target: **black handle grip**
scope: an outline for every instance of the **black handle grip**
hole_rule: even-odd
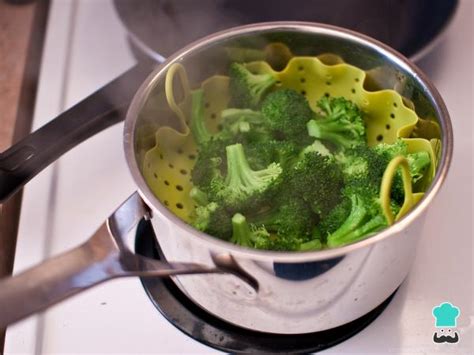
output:
[[[145,64],[138,64],[76,105],[66,111],[4,152],[0,154],[0,201],[4,201],[26,184],[29,180],[51,163],[73,147],[99,132],[119,122],[124,120],[127,107],[139,86],[151,71],[152,67]]]

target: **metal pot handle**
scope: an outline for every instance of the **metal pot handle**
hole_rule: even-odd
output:
[[[73,147],[99,132],[125,119],[125,111],[139,86],[151,71],[152,67],[148,64],[137,64],[122,75],[63,113],[4,152],[0,153],[0,202],[4,201],[26,184],[29,180],[51,163]]]
[[[107,219],[88,241],[72,250],[50,259],[16,276],[0,280],[0,328],[43,310],[67,298],[102,282],[117,277],[131,276],[150,277],[164,277],[180,274],[209,273],[231,273],[237,275],[254,288],[258,287],[254,279],[241,270],[233,258],[228,254],[214,256],[216,267],[210,267],[192,263],[180,263],[160,261],[134,254],[126,245],[125,238],[132,228],[143,218],[149,218],[149,210],[138,194],[134,193]]]

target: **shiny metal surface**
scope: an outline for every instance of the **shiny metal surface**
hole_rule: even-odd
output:
[[[380,304],[396,290],[408,273],[415,255],[417,236],[422,223],[416,222],[395,236],[347,254],[336,259],[299,263],[276,263],[270,256],[266,262],[247,258],[235,257],[241,268],[258,280],[259,288],[257,293],[233,275],[194,275],[190,277],[179,277],[173,278],[180,289],[192,300],[212,314],[227,321],[249,329],[275,333],[292,334],[315,332],[329,329],[345,324],[366,314]],[[213,267],[208,245],[196,242],[195,237],[183,230],[178,230],[172,222],[153,217],[152,222],[162,249],[168,260],[179,262],[191,261]]]
[[[32,314],[43,310],[62,300],[112,278],[130,276],[153,277],[166,277],[170,275],[215,272],[223,272],[214,266],[208,267],[191,263],[168,263],[136,255],[126,246],[125,239],[128,233],[142,218],[148,215],[148,210],[136,192],[124,202],[94,234],[89,240],[82,245],[70,251],[50,259],[16,276],[0,280],[0,329]]]
[[[413,260],[424,212],[441,187],[448,171],[452,154],[452,131],[448,112],[436,89],[419,69],[404,57],[384,45],[365,36],[330,26],[307,23],[281,22],[250,25],[221,32],[190,45],[165,61],[143,84],[132,102],[126,119],[124,131],[124,144],[127,161],[140,193],[153,212],[152,222],[167,260],[203,263],[212,268],[212,254],[230,253],[243,270],[257,280],[260,288],[257,293],[231,275],[206,275],[174,278],[180,289],[199,305],[220,318],[243,327],[261,331],[286,334],[311,332],[333,328],[357,318],[373,309],[391,294],[405,278]],[[195,230],[174,215],[154,196],[141,175],[139,157],[141,146],[140,137],[135,136],[136,130],[150,120],[150,109],[162,100],[164,79],[168,68],[172,63],[181,62],[187,69],[194,84],[225,67],[229,60],[225,55],[224,47],[243,43],[259,48],[276,37],[285,42],[295,54],[316,55],[327,51],[339,55],[347,62],[372,72],[371,83],[379,89],[395,87],[402,95],[413,101],[419,115],[437,120],[442,130],[442,150],[438,169],[432,185],[421,202],[408,214],[392,226],[369,238],[340,248],[301,253],[272,252],[246,249],[217,239]],[[164,126],[171,124],[169,117],[155,117],[151,118]]]

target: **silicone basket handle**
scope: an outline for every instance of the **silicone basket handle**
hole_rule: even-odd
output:
[[[402,156],[394,157],[387,166],[382,178],[380,193],[380,200],[383,212],[388,224],[390,225],[410,211],[414,204],[414,199],[412,189],[411,176],[407,159]],[[404,202],[397,216],[395,217],[390,206],[391,194],[391,190],[394,178],[398,168],[401,167],[404,192]]]
[[[165,93],[168,104],[171,110],[176,114],[180,121],[181,127],[186,128],[187,130],[186,116],[182,110],[176,102],[174,89],[173,86],[174,78],[177,73],[185,98],[190,96],[191,92],[189,82],[186,71],[183,65],[179,63],[174,63],[169,68],[166,76],[165,87]]]

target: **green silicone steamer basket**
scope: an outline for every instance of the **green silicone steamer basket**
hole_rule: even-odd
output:
[[[405,72],[406,65],[401,61],[395,65],[385,60],[384,55],[374,55],[376,47],[347,51],[344,38],[321,36],[320,41],[311,36],[311,28],[308,24],[308,33],[292,31],[291,27],[286,27],[279,31],[266,33],[264,29],[258,35],[240,36],[219,41],[219,36],[205,48],[179,58],[171,58],[165,68],[158,69],[161,75],[150,78],[134,131],[135,160],[150,193],[167,209],[187,224],[192,221],[195,204],[189,195],[192,185],[191,174],[198,151],[189,128],[191,100],[191,91],[202,87],[204,94],[206,124],[210,132],[218,132],[221,121],[220,111],[229,107],[230,96],[229,89],[228,66],[233,62],[244,63],[252,73],[272,73],[279,80],[273,89],[290,88],[304,94],[313,109],[321,96],[344,97],[356,103],[364,113],[368,145],[391,143],[400,138],[407,142],[408,152],[427,151],[432,159],[429,171],[424,178],[409,189],[405,188],[405,202],[398,216],[386,215],[389,224],[404,218],[425,201],[424,196],[440,183],[439,176],[446,173],[452,148],[449,121],[440,120],[441,115],[448,116],[444,108],[432,103],[436,101],[431,95],[435,89],[430,87],[431,94],[417,79]],[[381,199],[388,207],[390,190],[381,193]],[[394,172],[401,163],[394,162],[391,168]],[[387,181],[393,178],[393,174],[387,174]],[[352,35],[350,31],[343,31],[348,36]]]

